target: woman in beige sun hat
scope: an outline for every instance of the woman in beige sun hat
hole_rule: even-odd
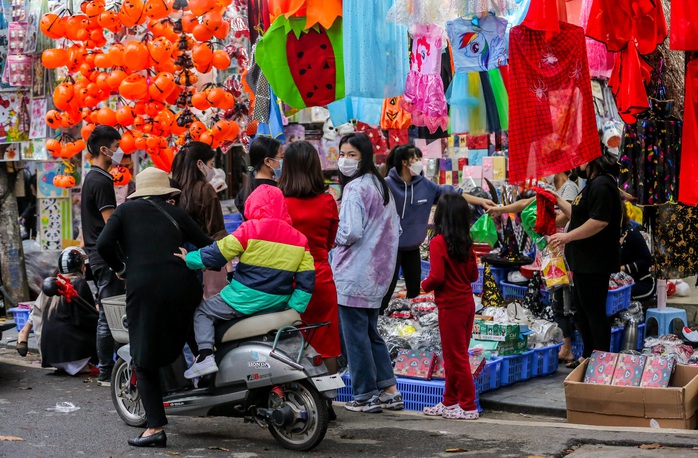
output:
[[[162,428],[167,422],[163,406],[158,369],[173,362],[181,355],[185,340],[193,334],[193,312],[202,299],[202,291],[194,271],[188,269],[183,261],[174,255],[186,241],[203,248],[213,242],[182,209],[167,202],[181,191],[170,186],[169,178],[164,171],[151,167],[144,170],[136,176],[136,191],[129,196],[127,201],[115,210],[98,240],[97,249],[108,264],[127,284],[126,307],[131,354],[136,368],[138,391],[142,399],[147,418],[147,430],[137,438],[129,439],[129,444],[135,446],[165,446],[167,438]]]

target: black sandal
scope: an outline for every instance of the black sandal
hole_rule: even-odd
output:
[[[567,364],[566,363],[566,368],[573,369],[574,369],[581,365],[581,363],[579,360],[575,360],[571,362]]]
[[[20,356],[24,357],[27,355],[28,351],[28,342],[20,342],[18,341],[16,345],[16,349]]]

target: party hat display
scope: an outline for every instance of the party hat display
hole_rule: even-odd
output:
[[[528,286],[522,305],[532,312],[536,318],[553,321],[554,319],[552,307],[543,303],[541,291],[542,281],[541,276],[539,271],[533,271],[533,275],[530,280]]]
[[[504,307],[504,300],[495,280],[489,265],[485,265],[483,281],[482,306],[487,307]]]

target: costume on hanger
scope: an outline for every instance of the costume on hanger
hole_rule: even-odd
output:
[[[379,125],[384,99],[401,95],[404,91],[409,64],[406,58],[409,48],[407,29],[404,25],[385,22],[385,17],[394,0],[343,0],[343,41],[348,45],[344,47],[344,66],[345,98],[328,105],[334,125],[340,125],[354,118],[373,125]]]
[[[411,124],[411,118],[408,112],[401,108],[402,95],[398,97],[386,98],[383,103],[383,110],[380,125],[381,129],[386,130],[388,134],[388,147],[390,148],[409,143],[409,138],[408,129]]]
[[[694,248],[698,246],[698,208],[679,204],[665,204],[646,209],[646,219],[649,223],[652,236],[652,251],[654,267],[655,278],[685,278],[698,273],[698,250]]]
[[[467,132],[476,135],[488,132],[495,132],[508,129],[508,97],[499,67],[507,64],[508,56],[506,38],[507,20],[491,15],[470,20],[459,18],[448,22],[446,27],[451,46],[455,71],[453,80],[447,90],[446,97],[450,106],[450,132],[455,133]]]
[[[608,84],[613,90],[621,117],[628,124],[634,123],[637,115],[647,110],[649,106],[644,83],[649,82],[652,68],[639,56],[652,53],[666,38],[668,34],[667,26],[661,2],[653,0],[593,0],[588,18],[595,18],[587,23],[586,35],[605,44],[609,52],[619,52]]]
[[[445,130],[448,126],[448,111],[444,93],[444,87],[440,73],[443,41],[442,40],[442,29],[434,25],[415,25],[412,30],[413,36],[410,70],[407,77],[403,102],[403,108],[411,114],[413,124],[417,126],[426,126],[432,134],[439,127]]]
[[[698,170],[698,58],[688,62],[685,78],[684,120],[683,141],[679,187],[679,201],[688,205],[698,205],[698,178],[697,174]]]
[[[327,29],[332,26],[337,17],[342,16],[342,0],[267,0],[269,9],[270,21],[273,23],[279,16],[284,15],[287,19],[290,17],[306,17],[305,29],[308,29],[318,24]]]
[[[560,33],[547,40],[549,32],[533,30],[522,24],[511,29],[509,87],[510,98],[509,167],[510,181],[516,184],[528,179],[566,171],[601,155],[591,89],[583,28],[567,23],[559,22]]]
[[[603,78],[608,79],[611,75],[615,60],[615,54],[608,51],[603,43],[587,37],[585,38],[591,78]],[[583,0],[580,13],[580,21],[579,25],[586,31],[589,19],[589,16],[593,0]]]
[[[620,156],[621,172],[618,185],[626,192],[636,197],[638,205],[654,205],[679,201],[679,168],[682,149],[682,121],[670,116],[670,109],[665,109],[666,102],[654,100],[651,111],[640,115],[636,123],[626,125]]]
[[[671,31],[670,40],[670,49],[674,50],[691,51],[698,51],[698,33],[695,31],[698,30],[698,9],[694,0],[672,0],[671,5],[670,27]]]

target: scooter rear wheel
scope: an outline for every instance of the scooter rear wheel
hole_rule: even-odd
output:
[[[118,358],[112,371],[111,390],[112,401],[119,416],[127,425],[135,427],[144,427],[146,424],[146,416],[142,401],[135,385],[135,368],[127,363],[122,358]]]
[[[274,438],[287,449],[299,451],[307,451],[317,446],[323,439],[327,431],[329,420],[329,409],[328,402],[308,380],[288,383],[281,386],[284,392],[284,397],[281,404],[290,406],[295,413],[295,419],[291,424],[281,427],[270,424],[269,429]],[[271,398],[276,395],[270,393],[269,402],[269,408],[279,407]]]

